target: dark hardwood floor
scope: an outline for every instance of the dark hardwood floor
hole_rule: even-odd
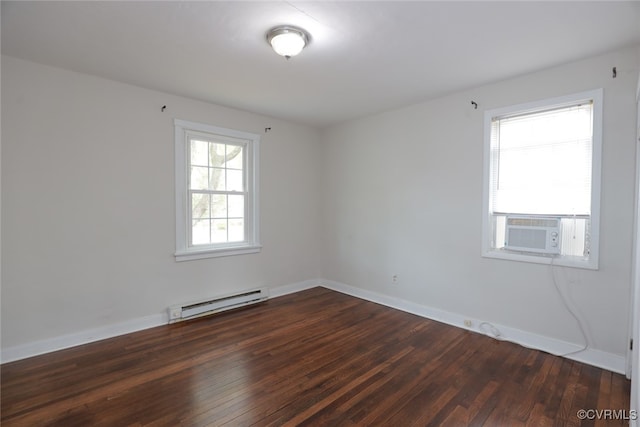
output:
[[[267,301],[261,305],[188,322],[155,328],[54,353],[2,365],[1,425],[6,426],[198,426],[365,425],[388,426],[547,426],[628,425],[628,420],[579,420],[577,410],[629,410],[629,382],[621,375],[466,331],[321,288],[316,288]]]

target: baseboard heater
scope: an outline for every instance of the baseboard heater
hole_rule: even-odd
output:
[[[208,315],[244,306],[262,302],[268,299],[268,289],[264,288],[244,291],[239,293],[212,298],[202,301],[179,305],[169,307],[169,323],[174,323]]]

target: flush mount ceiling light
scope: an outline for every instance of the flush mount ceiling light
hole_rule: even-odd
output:
[[[290,26],[280,26],[269,30],[266,37],[268,42],[272,47],[276,53],[288,59],[293,56],[298,55],[309,42],[310,38],[308,34],[302,29]]]

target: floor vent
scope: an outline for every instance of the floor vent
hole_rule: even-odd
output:
[[[204,316],[223,311],[261,302],[268,299],[268,289],[255,289],[234,294],[201,301],[181,305],[177,305],[169,307],[169,323],[173,323]]]

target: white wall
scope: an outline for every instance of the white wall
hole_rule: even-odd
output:
[[[603,87],[605,100],[600,271],[557,269],[559,283],[585,324],[592,348],[624,360],[628,328],[634,188],[635,90],[640,51],[623,50],[337,126],[322,132],[282,121],[11,58],[2,57],[2,314],[2,350],[16,357],[87,339],[83,331],[103,330],[105,336],[143,318],[161,319],[168,305],[257,286],[312,285],[318,277],[334,288],[389,303],[410,302],[417,312],[443,314],[450,319],[484,320],[535,336],[579,344],[583,342],[577,326],[560,301],[553,286],[549,266],[481,258],[483,112],[487,109]],[[260,254],[176,263],[174,257],[173,117],[261,134],[261,223],[263,250]],[[618,78],[611,79],[611,67],[617,66]]]
[[[559,284],[584,322],[592,348],[624,358],[628,329],[634,189],[635,89],[638,67],[638,50],[629,49],[443,97],[439,99],[336,126],[323,134],[324,173],[323,178],[324,277],[332,281],[476,320],[486,321],[540,336],[579,344],[583,341],[578,326],[562,304],[555,291],[549,266],[481,258],[483,144],[483,116],[484,110],[604,87],[604,125],[600,271],[557,268],[556,273]],[[618,78],[612,79],[612,66],[617,66]],[[471,106],[472,100],[480,104],[476,111]],[[392,275],[399,277],[393,284]]]
[[[3,350],[150,316],[160,319],[168,305],[260,286],[281,286],[319,277],[318,249],[319,227],[318,131],[278,120],[32,63],[5,56],[2,60],[2,344]],[[174,170],[173,118],[194,121],[261,134],[261,240],[264,247],[260,254],[237,256],[177,263],[174,259],[175,243]]]

